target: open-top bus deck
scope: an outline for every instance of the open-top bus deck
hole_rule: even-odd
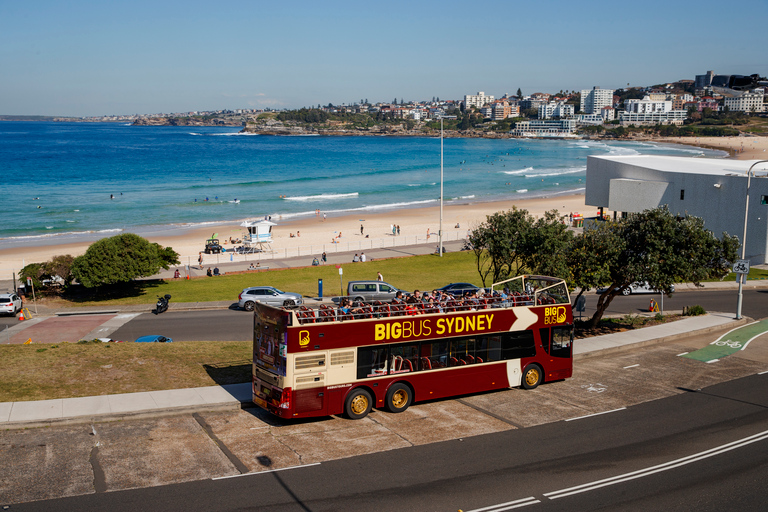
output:
[[[350,418],[363,418],[374,407],[383,407],[392,412],[403,412],[414,402],[520,386],[531,390],[543,382],[568,378],[572,373],[573,317],[566,283],[562,279],[543,276],[520,276],[493,286],[485,296],[449,300],[439,303],[382,303],[356,304],[348,309],[326,305],[279,308],[257,304],[254,315],[253,402],[281,418],[301,418],[345,413]],[[507,294],[492,292],[497,286],[504,286]]]

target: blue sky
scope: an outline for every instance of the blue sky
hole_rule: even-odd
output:
[[[524,94],[600,87],[615,88],[690,79],[711,69],[720,74],[768,74],[768,60],[765,55],[765,23],[768,18],[768,1],[649,1],[624,4],[614,1],[569,2],[554,0],[527,1],[404,1],[372,2],[339,0],[278,2],[272,1],[51,1],[0,0],[0,114],[80,116],[245,108],[291,108],[330,103],[432,99],[454,99],[481,91],[498,97],[521,89]]]

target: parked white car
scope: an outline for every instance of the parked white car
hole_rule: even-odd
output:
[[[20,297],[15,293],[4,293],[0,295],[0,313],[6,313],[4,314],[14,315],[22,309],[22,301]]]
[[[657,294],[661,292],[660,291],[651,287],[646,280],[646,282],[636,282],[627,287],[622,290],[622,295],[639,294],[648,294],[653,293]],[[599,295],[603,293],[608,289],[605,287],[596,289]],[[674,284],[671,287],[671,292],[675,291]]]

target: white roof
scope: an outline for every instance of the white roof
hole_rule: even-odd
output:
[[[274,226],[278,224],[271,222],[272,221],[262,219],[263,220],[255,221],[245,221],[239,226],[246,227],[250,227],[260,225]]]
[[[606,160],[641,167],[658,171],[699,174],[716,175],[720,176],[737,174],[745,176],[751,165],[762,160],[741,160],[691,157],[682,157],[647,155],[630,155],[628,156],[592,156],[588,158]],[[753,172],[757,173],[763,171],[768,172],[768,161],[755,165]]]

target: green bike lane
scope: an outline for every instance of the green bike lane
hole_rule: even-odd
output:
[[[724,334],[719,338],[703,348],[690,353],[682,354],[680,356],[708,363],[714,362],[720,359],[731,355],[746,348],[752,340],[768,332],[768,319],[764,319],[734,329]]]

